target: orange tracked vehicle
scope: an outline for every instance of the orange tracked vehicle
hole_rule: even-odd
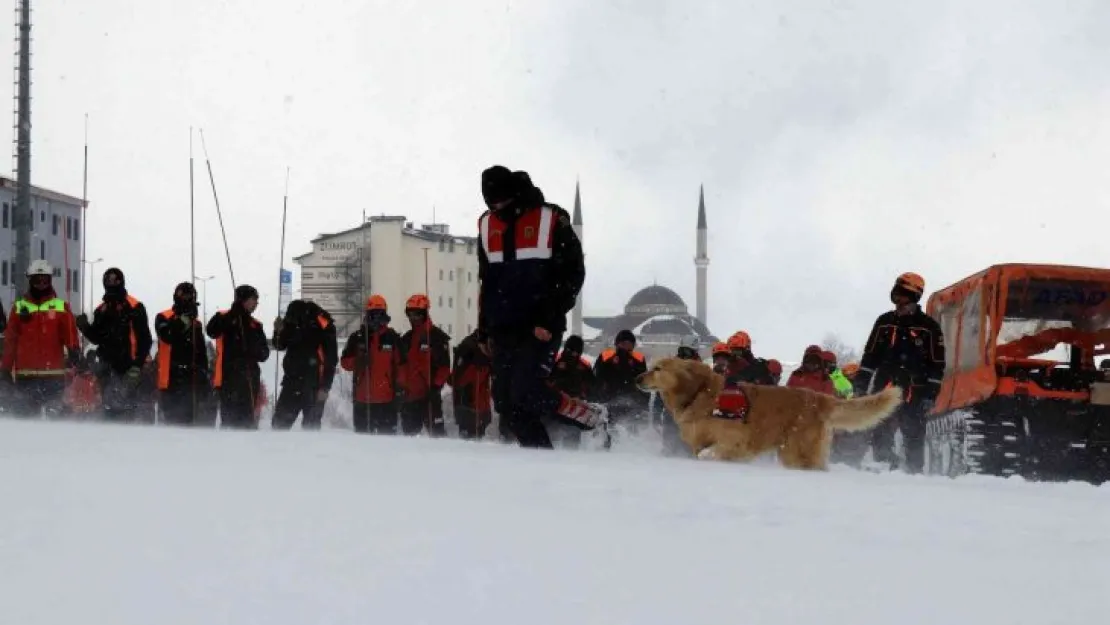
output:
[[[1110,480],[1110,378],[1095,363],[1110,352],[1110,269],[1052,265],[1005,264],[992,266],[931,295],[926,312],[941,324],[946,341],[946,374],[926,426],[926,472],[939,474],[985,473],[995,475],[1017,475],[1040,480],[1079,479],[1096,482]]]

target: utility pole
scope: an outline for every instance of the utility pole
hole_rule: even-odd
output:
[[[16,134],[16,158],[17,192],[13,221],[15,232],[15,254],[12,268],[13,284],[17,276],[21,281],[30,263],[31,228],[34,216],[31,204],[31,101],[30,94],[31,78],[30,59],[31,29],[31,0],[16,0],[18,18],[17,31],[18,51],[17,55]]]

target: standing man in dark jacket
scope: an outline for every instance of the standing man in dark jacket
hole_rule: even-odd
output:
[[[118,268],[109,268],[103,275],[104,294],[100,305],[95,310],[92,324],[83,313],[76,318],[76,326],[90,342],[96,345],[100,369],[97,373],[102,391],[105,412],[109,415],[125,414],[133,411],[136,405],[136,396],[141,382],[143,366],[149,356],[153,342],[147,312],[143,304],[127,292],[124,275]]]
[[[586,275],[582,247],[565,210],[546,201],[525,172],[514,173],[499,164],[482,172],[482,194],[489,209],[479,217],[479,308],[478,341],[493,358],[493,400],[497,411],[522,447],[553,448],[552,443],[540,417],[555,413],[589,430],[607,422],[605,407],[573,398],[547,384],[566,325],[566,315],[573,307]]]
[[[896,466],[893,444],[896,429],[901,428],[905,448],[906,469],[913,474],[923,471],[926,416],[939,392],[945,369],[945,350],[943,334],[938,323],[922,311],[919,303],[925,288],[924,278],[915,273],[904,273],[897,279],[890,296],[895,309],[879,316],[873,326],[864,350],[858,373],[853,381],[857,395],[872,394],[892,385],[902,387],[904,403],[895,415],[874,429],[872,440],[874,460]]]
[[[299,414],[303,414],[302,429],[319,431],[325,405],[334,379],[338,358],[336,327],[329,313],[313,302],[294,300],[288,306],[284,318],[278,317],[274,323],[273,348],[278,351],[287,350],[283,362],[283,375],[280,392],[272,417],[272,430],[290,430]]]
[[[166,423],[172,425],[191,425],[214,424],[215,420],[211,404],[210,377],[202,322],[197,317],[198,313],[195,288],[190,282],[182,282],[175,288],[172,307],[155,316],[155,332],[158,338],[157,369],[160,411]]]
[[[253,286],[241,285],[235,289],[235,299],[230,309],[218,311],[209,321],[206,328],[207,335],[216,341],[216,355],[213,373],[213,387],[218,391],[221,428],[257,429],[259,423],[255,417],[255,408],[261,389],[260,363],[269,357],[269,346],[262,324],[251,316],[258,304],[258,292]]]

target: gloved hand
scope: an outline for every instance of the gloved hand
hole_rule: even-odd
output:
[[[139,386],[141,379],[141,370],[139,367],[133,366],[125,373],[125,380],[130,386],[135,387]]]
[[[90,326],[87,315],[84,312],[76,317],[75,322],[77,327],[83,331],[89,330]]]
[[[67,354],[67,362],[68,366],[74,369],[81,369],[84,365],[84,360],[81,353],[75,350],[70,350]]]

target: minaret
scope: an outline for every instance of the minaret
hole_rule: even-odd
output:
[[[572,311],[572,319],[571,328],[572,334],[582,336],[583,330],[583,308],[582,299],[584,294],[580,291],[576,299],[575,305]],[[576,187],[573,212],[572,217],[572,225],[573,229],[581,242],[583,234],[583,229],[580,194],[578,182],[576,180]]]
[[[696,268],[696,318],[703,324],[707,324],[707,270],[709,263],[709,258],[707,252],[707,224],[704,197],[704,185],[702,185],[699,192],[699,200],[696,237],[696,255],[694,260]]]

